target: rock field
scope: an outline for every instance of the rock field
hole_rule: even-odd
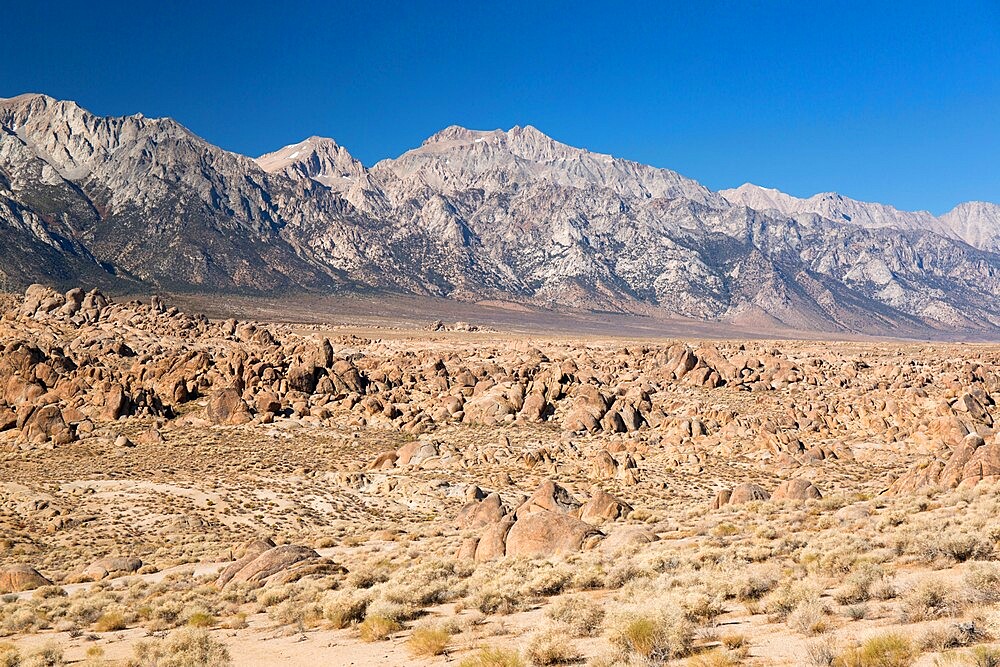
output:
[[[418,335],[232,320],[216,321],[180,311],[159,299],[123,302],[83,288],[61,293],[35,284],[23,296],[5,297],[0,325],[0,665],[378,664],[805,665],[986,664],[1000,633],[1000,519],[1000,440],[994,424],[1000,381],[1000,346],[957,343],[639,340],[520,335],[441,323]]]

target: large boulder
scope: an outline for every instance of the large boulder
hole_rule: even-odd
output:
[[[519,417],[524,420],[534,422],[543,421],[552,412],[552,407],[543,394],[535,392],[529,394],[525,397]]]
[[[742,504],[755,501],[765,501],[770,499],[771,495],[764,489],[756,484],[748,483],[741,483],[734,488],[719,491],[714,498],[712,504],[712,509],[718,509],[726,505],[733,505]]]
[[[810,481],[803,479],[790,479],[780,483],[771,496],[770,499],[774,501],[799,501],[816,500],[822,498],[820,490]]]
[[[114,382],[105,395],[104,407],[101,414],[102,418],[109,421],[117,420],[130,413],[131,405],[131,399],[120,384]]]
[[[265,552],[275,547],[275,543],[269,538],[257,539],[246,542],[236,549],[237,555],[237,559],[222,571],[216,581],[217,586],[222,587],[229,583],[237,573],[252,561]]]
[[[429,459],[439,455],[439,451],[437,445],[432,442],[427,442],[418,440],[414,440],[399,448],[396,452],[397,457],[395,463],[397,466],[404,466],[408,465],[415,466],[419,465]]]
[[[506,539],[515,520],[508,516],[497,522],[486,527],[477,544],[474,557],[476,562],[483,562],[497,559],[503,557],[506,553]]]
[[[65,305],[65,297],[51,288],[40,284],[32,284],[26,289],[23,304],[22,302],[21,312],[29,317],[48,313],[58,309]]]
[[[571,408],[562,422],[564,430],[575,432],[587,432],[592,433],[602,430],[601,420],[608,411],[608,401],[596,386],[589,384],[578,385],[575,391]]]
[[[572,513],[578,511],[581,504],[569,491],[552,480],[545,480],[527,500],[516,509],[516,516],[521,517],[536,512],[544,511],[560,513]]]
[[[256,395],[255,400],[256,411],[260,414],[268,413],[268,412],[276,414],[282,411],[282,405],[280,399],[275,393],[268,391],[263,391]]]
[[[549,511],[537,511],[518,518],[511,527],[506,537],[505,555],[509,557],[544,558],[576,552],[595,544],[605,535],[594,527],[568,514]]]
[[[963,440],[952,452],[944,466],[940,471],[937,483],[948,488],[954,488],[960,484],[965,477],[965,467],[977,454],[980,448],[985,445],[984,439],[977,434],[969,434]]]
[[[223,425],[235,425],[244,424],[252,420],[249,408],[236,388],[230,387],[214,391],[209,398],[206,413],[207,417],[212,424]]]
[[[732,489],[722,489],[717,492],[713,498],[711,505],[711,509],[715,510],[719,509],[729,503],[732,496]]]
[[[358,393],[364,393],[366,387],[368,383],[366,378],[362,375],[357,367],[351,361],[344,359],[333,362],[332,369],[334,382],[339,391]]]
[[[603,480],[613,479],[618,471],[618,464],[615,458],[606,450],[602,450],[591,458],[591,476],[596,479]]]
[[[524,387],[519,383],[506,383],[508,384],[494,386],[483,394],[465,403],[463,421],[477,424],[492,425],[504,423],[518,413],[524,407]]]
[[[44,586],[53,584],[52,582],[43,576],[35,569],[27,565],[15,564],[0,569],[0,593],[13,593],[31,590]]]
[[[656,534],[645,528],[633,526],[622,526],[609,532],[606,538],[602,540],[599,547],[602,552],[613,554],[621,551],[640,548],[659,539]]]
[[[756,484],[748,483],[742,483],[734,488],[729,499],[729,504],[733,505],[746,503],[756,501],[765,501],[770,499],[770,494],[764,489]]]
[[[630,505],[609,494],[599,487],[595,485],[592,490],[591,497],[580,509],[580,519],[587,523],[598,525],[621,518],[625,518],[634,510]]]
[[[316,388],[318,376],[318,369],[311,363],[295,364],[289,368],[287,374],[287,385],[290,390],[297,391],[307,394],[312,394]]]
[[[85,579],[95,581],[107,578],[112,578],[132,574],[138,571],[142,567],[142,563],[141,559],[134,557],[105,557],[93,562],[85,568],[81,574],[80,580]]]
[[[995,436],[992,442],[986,443],[979,434],[969,433],[944,456],[919,462],[894,481],[887,490],[888,494],[899,495],[912,493],[924,488],[940,486],[946,488],[968,488],[983,482],[991,482],[1000,481],[1000,436]]]
[[[967,488],[983,482],[995,482],[1000,480],[1000,437],[997,437],[992,443],[979,446],[962,468],[961,480],[958,485],[961,488]]]
[[[367,470],[376,470],[391,469],[395,466],[398,459],[398,455],[396,451],[387,451],[389,452],[384,452],[379,455],[367,465]]]
[[[291,569],[300,570],[305,563],[312,564],[321,560],[319,554],[310,548],[296,545],[284,545],[271,548],[248,560],[245,564],[232,574],[227,583],[246,582],[250,584],[262,585],[268,582],[271,578],[281,575],[286,575]],[[283,576],[282,580],[287,581],[292,578]],[[223,579],[220,574],[219,583]],[[228,569],[223,574],[228,574]]]
[[[478,529],[490,524],[498,522],[509,513],[509,509],[504,505],[500,496],[495,492],[490,494],[481,500],[473,500],[462,507],[456,519],[456,526],[460,529]]]
[[[64,419],[61,408],[55,404],[50,404],[35,409],[26,420],[22,429],[22,437],[30,443],[42,443],[50,441],[57,445],[70,443],[75,439],[75,434],[73,429]]]
[[[59,310],[60,314],[70,317],[76,314],[81,308],[84,297],[84,291],[80,288],[73,288],[65,293],[64,297],[65,301],[64,305]]]

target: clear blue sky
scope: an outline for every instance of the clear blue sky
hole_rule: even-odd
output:
[[[242,2],[229,5],[209,2],[8,2],[0,22],[0,97],[32,91],[75,100],[98,114],[170,115],[210,141],[237,152],[256,155],[314,134],[334,137],[366,164],[399,154],[450,123],[480,129],[530,124],[564,142],[680,171],[716,190],[750,181],[802,196],[833,189],[853,197],[939,213],[968,198],[1000,202],[1000,0],[970,2],[772,1],[615,3],[611,2],[429,2]]]

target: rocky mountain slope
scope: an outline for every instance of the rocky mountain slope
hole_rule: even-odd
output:
[[[0,150],[3,178],[0,199],[21,215],[3,218],[4,226],[14,225],[13,219],[32,220],[30,241],[50,246],[66,258],[66,267],[61,261],[39,262],[27,268],[45,272],[54,264],[63,273],[73,273],[80,260],[90,259],[109,275],[166,286],[188,286],[205,289],[224,287],[263,289],[297,286],[322,286],[331,280],[330,272],[287,243],[279,232],[291,222],[284,214],[284,202],[294,201],[296,195],[292,182],[271,178],[249,159],[211,146],[171,119],[147,119],[140,115],[118,118],[98,118],[73,103],[30,94],[0,102]]]
[[[948,238],[963,241],[976,248],[995,252],[1000,250],[1000,205],[986,202],[964,202],[939,218],[926,211],[907,212],[881,203],[861,202],[833,192],[817,194],[806,199],[798,198],[776,190],[747,183],[737,188],[718,192],[731,202],[759,210],[775,210],[786,216],[793,216],[804,213],[815,213],[835,221],[870,228],[887,228],[918,231],[930,231]]]
[[[231,292],[362,289],[390,290],[470,300],[504,300],[540,306],[665,313],[765,327],[921,335],[929,329],[983,333],[1000,327],[1000,262],[996,206],[971,202],[940,218],[837,198],[812,203],[750,186],[718,194],[675,172],[567,146],[530,127],[482,132],[450,126],[401,156],[366,168],[333,140],[314,137],[252,160],[211,145],[170,119],[100,118],[72,104],[36,94],[0,100],[0,234],[7,242],[0,256],[10,281],[64,283],[85,277],[91,283],[159,289]]]

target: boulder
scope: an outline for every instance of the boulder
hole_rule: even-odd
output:
[[[165,439],[160,430],[153,426],[151,426],[141,434],[138,438],[139,443],[146,445],[157,445],[165,443]]]
[[[60,307],[65,304],[65,298],[49,287],[39,284],[32,284],[26,289],[21,309],[22,314],[30,317],[36,315],[36,313],[47,313]]]
[[[277,395],[269,391],[262,391],[255,398],[255,404],[257,412],[261,414],[269,412],[277,414],[282,410],[281,402]]]
[[[246,582],[252,584],[263,585],[269,578],[305,561],[320,560],[320,555],[311,548],[295,545],[284,545],[271,548],[251,559],[236,571],[232,575],[227,583]]]
[[[986,444],[983,438],[976,434],[969,434],[963,440],[952,452],[946,463],[939,473],[937,483],[948,488],[956,488],[965,478],[965,467],[977,454],[978,450]]]
[[[515,521],[508,515],[498,522],[486,527],[479,539],[475,551],[475,562],[483,562],[503,557],[506,552],[506,538]]]
[[[891,495],[897,495],[913,493],[923,488],[939,486],[947,488],[968,488],[983,482],[991,482],[1000,480],[1000,436],[995,436],[993,442],[987,444],[981,436],[970,432],[950,451],[945,461],[944,457],[921,461],[914,465],[892,483],[886,491]]]
[[[718,509],[726,505],[732,505],[741,504],[754,501],[766,501],[772,497],[765,489],[755,484],[749,483],[743,483],[730,490],[722,490],[717,493],[712,502],[712,509]]]
[[[726,505],[729,504],[732,494],[732,489],[724,489],[717,492],[713,499],[711,507],[714,511]]]
[[[781,483],[775,490],[770,498],[773,501],[799,501],[816,500],[822,498],[821,492],[812,482],[802,479],[790,479]]]
[[[601,480],[613,479],[617,473],[618,467],[618,463],[610,453],[605,450],[600,450],[591,460],[592,477]]]
[[[551,480],[545,480],[531,496],[515,510],[518,518],[535,512],[546,511],[558,513],[574,513],[580,508],[581,504],[568,490]]]
[[[84,297],[84,291],[80,288],[73,288],[65,293],[64,297],[65,301],[64,305],[59,310],[59,314],[71,317],[80,311]]]
[[[996,482],[1000,477],[1000,441],[995,441],[990,444],[978,447],[962,468],[962,480],[958,483],[959,488],[967,488],[983,482]]]
[[[563,422],[564,430],[575,432],[585,431],[591,433],[601,430],[601,420],[608,411],[608,401],[596,386],[589,384],[578,385],[574,395],[572,405]]]
[[[519,415],[522,419],[533,422],[542,421],[551,413],[552,407],[542,393],[531,393],[525,397],[521,411]]]
[[[50,580],[41,575],[38,571],[28,565],[20,564],[15,564],[0,569],[0,593],[13,593],[31,590],[53,584]]]
[[[480,501],[474,500],[463,506],[458,515],[455,522],[457,528],[461,530],[482,528],[487,525],[498,522],[504,518],[509,512],[509,508],[504,505],[500,496],[495,492],[490,494]]]
[[[222,587],[229,583],[240,570],[264,552],[275,547],[275,543],[269,538],[251,540],[236,548],[237,560],[225,568],[220,574],[216,582],[217,586]]]
[[[479,542],[479,537],[470,537],[464,539],[456,554],[456,559],[461,561],[466,560],[474,560]]]
[[[505,555],[509,557],[544,558],[576,552],[594,545],[604,536],[602,532],[590,525],[566,513],[541,510],[520,517],[514,522],[506,536]]]
[[[49,404],[38,408],[31,412],[22,429],[22,437],[29,442],[36,443],[43,443],[51,440],[55,444],[67,444],[75,439],[74,431],[64,420],[60,407],[55,404]]]
[[[464,413],[463,422],[488,425],[494,425],[503,423],[514,416],[523,408],[524,398],[524,387],[517,383],[509,383],[503,386],[495,386],[464,404]]]
[[[398,457],[396,451],[388,451],[381,454],[368,464],[367,469],[370,470],[378,470],[389,469],[395,467]]]
[[[131,406],[131,399],[120,384],[114,383],[105,395],[104,407],[101,413],[101,417],[106,420],[111,421],[117,420],[124,416],[130,414]]]
[[[235,425],[244,424],[252,420],[250,412],[240,393],[236,388],[231,387],[214,391],[210,396],[206,410],[207,417],[211,423],[219,425]]]
[[[84,569],[81,574],[81,579],[85,579],[95,581],[107,578],[112,578],[135,573],[143,566],[141,559],[133,557],[105,557],[93,562]]]
[[[609,494],[599,487],[594,485],[591,497],[580,509],[580,520],[595,525],[599,525],[608,521],[613,521],[620,518],[625,518],[634,510],[630,505]]]
[[[432,457],[438,456],[439,452],[438,447],[433,443],[416,440],[408,443],[396,451],[397,458],[395,462],[397,466],[405,466],[407,465],[416,466]]]
[[[729,504],[733,505],[746,503],[754,501],[765,501],[770,499],[770,494],[764,489],[756,484],[748,483],[742,483],[734,488],[729,499]]]
[[[294,365],[289,368],[287,374],[287,384],[289,389],[293,391],[298,391],[307,394],[312,394],[316,388],[317,378],[317,369],[313,364],[307,363]]]
[[[606,538],[602,540],[599,547],[602,552],[613,554],[626,549],[633,549],[659,540],[656,534],[644,528],[632,526],[622,526],[609,532]]]

